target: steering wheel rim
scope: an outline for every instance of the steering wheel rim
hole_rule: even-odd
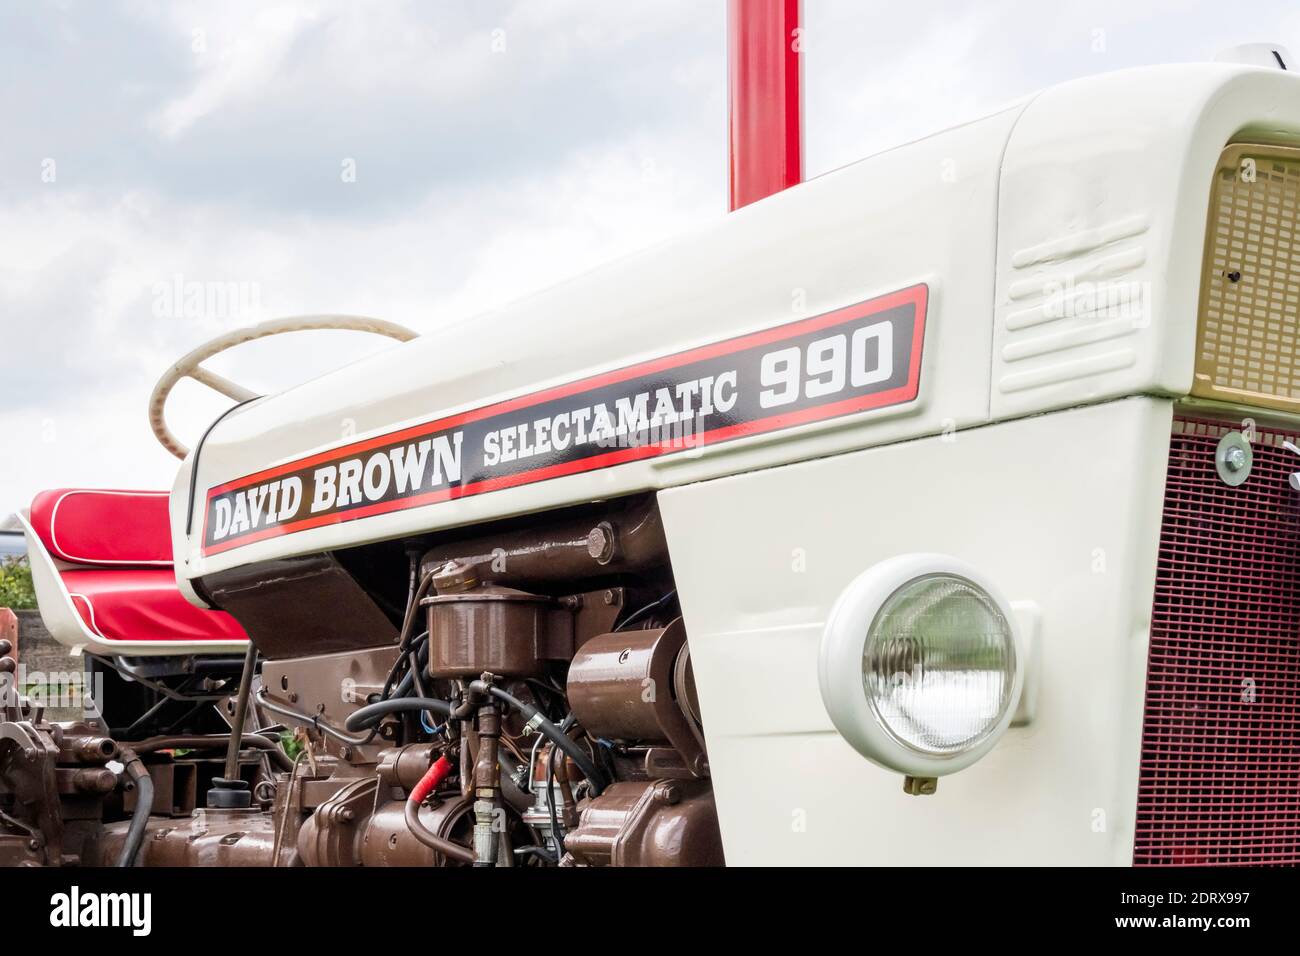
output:
[[[405,342],[418,337],[417,333],[398,324],[375,318],[349,315],[304,315],[274,319],[229,332],[208,341],[183,356],[160,377],[150,396],[148,410],[150,425],[156,438],[165,449],[182,460],[189,454],[189,448],[178,440],[167,425],[165,413],[166,402],[175,385],[184,378],[190,378],[239,403],[259,397],[256,393],[201,366],[202,362],[239,345],[262,338],[299,331],[334,330],[365,332]]]

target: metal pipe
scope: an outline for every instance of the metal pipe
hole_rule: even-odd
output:
[[[82,735],[69,738],[65,738],[65,746],[76,762],[82,762],[102,764],[119,756],[119,744],[111,738],[99,736]]]
[[[376,733],[373,729],[365,736],[352,736],[341,731],[317,717],[270,700],[264,688],[260,688],[255,697],[258,705],[279,716],[288,718],[296,723],[314,728],[320,733],[346,744],[357,746],[369,744],[374,738]]]
[[[167,697],[161,695],[157,702],[131,724],[128,728],[120,732],[120,736],[129,737],[139,730],[154,716],[172,700]]]
[[[498,759],[500,734],[500,712],[497,706],[489,700],[478,709],[479,750],[474,769],[475,800],[474,805],[475,822],[474,833],[475,867],[488,867],[496,865],[500,842],[496,824],[500,800],[500,767]]]
[[[224,778],[231,780],[238,779],[240,743],[247,714],[253,676],[256,668],[257,650],[252,640],[248,640],[236,701],[236,706],[224,769]]]
[[[231,735],[221,734],[217,735],[169,735],[153,737],[126,745],[141,754],[176,748],[197,749],[213,749],[226,747]],[[278,743],[258,734],[243,735],[240,748],[254,749],[264,752],[275,761],[279,769],[289,771],[293,764]]]

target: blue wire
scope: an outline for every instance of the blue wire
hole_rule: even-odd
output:
[[[438,725],[437,727],[430,726],[429,721],[428,711],[420,711],[420,720],[422,728],[428,733],[432,735],[436,735],[445,729],[445,724]]]

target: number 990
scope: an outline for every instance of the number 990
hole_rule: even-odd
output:
[[[893,325],[887,321],[854,330],[851,339],[843,333],[816,340],[808,345],[805,354],[800,347],[790,347],[765,354],[761,360],[760,383],[763,387],[759,395],[760,407],[767,409],[792,404],[802,397],[821,398],[843,391],[845,387],[860,388],[888,380],[893,375]]]

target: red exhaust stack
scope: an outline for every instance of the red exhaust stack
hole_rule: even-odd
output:
[[[800,0],[729,0],[728,19],[729,88],[729,180],[730,210],[735,210],[802,181],[802,96],[800,40]]]

